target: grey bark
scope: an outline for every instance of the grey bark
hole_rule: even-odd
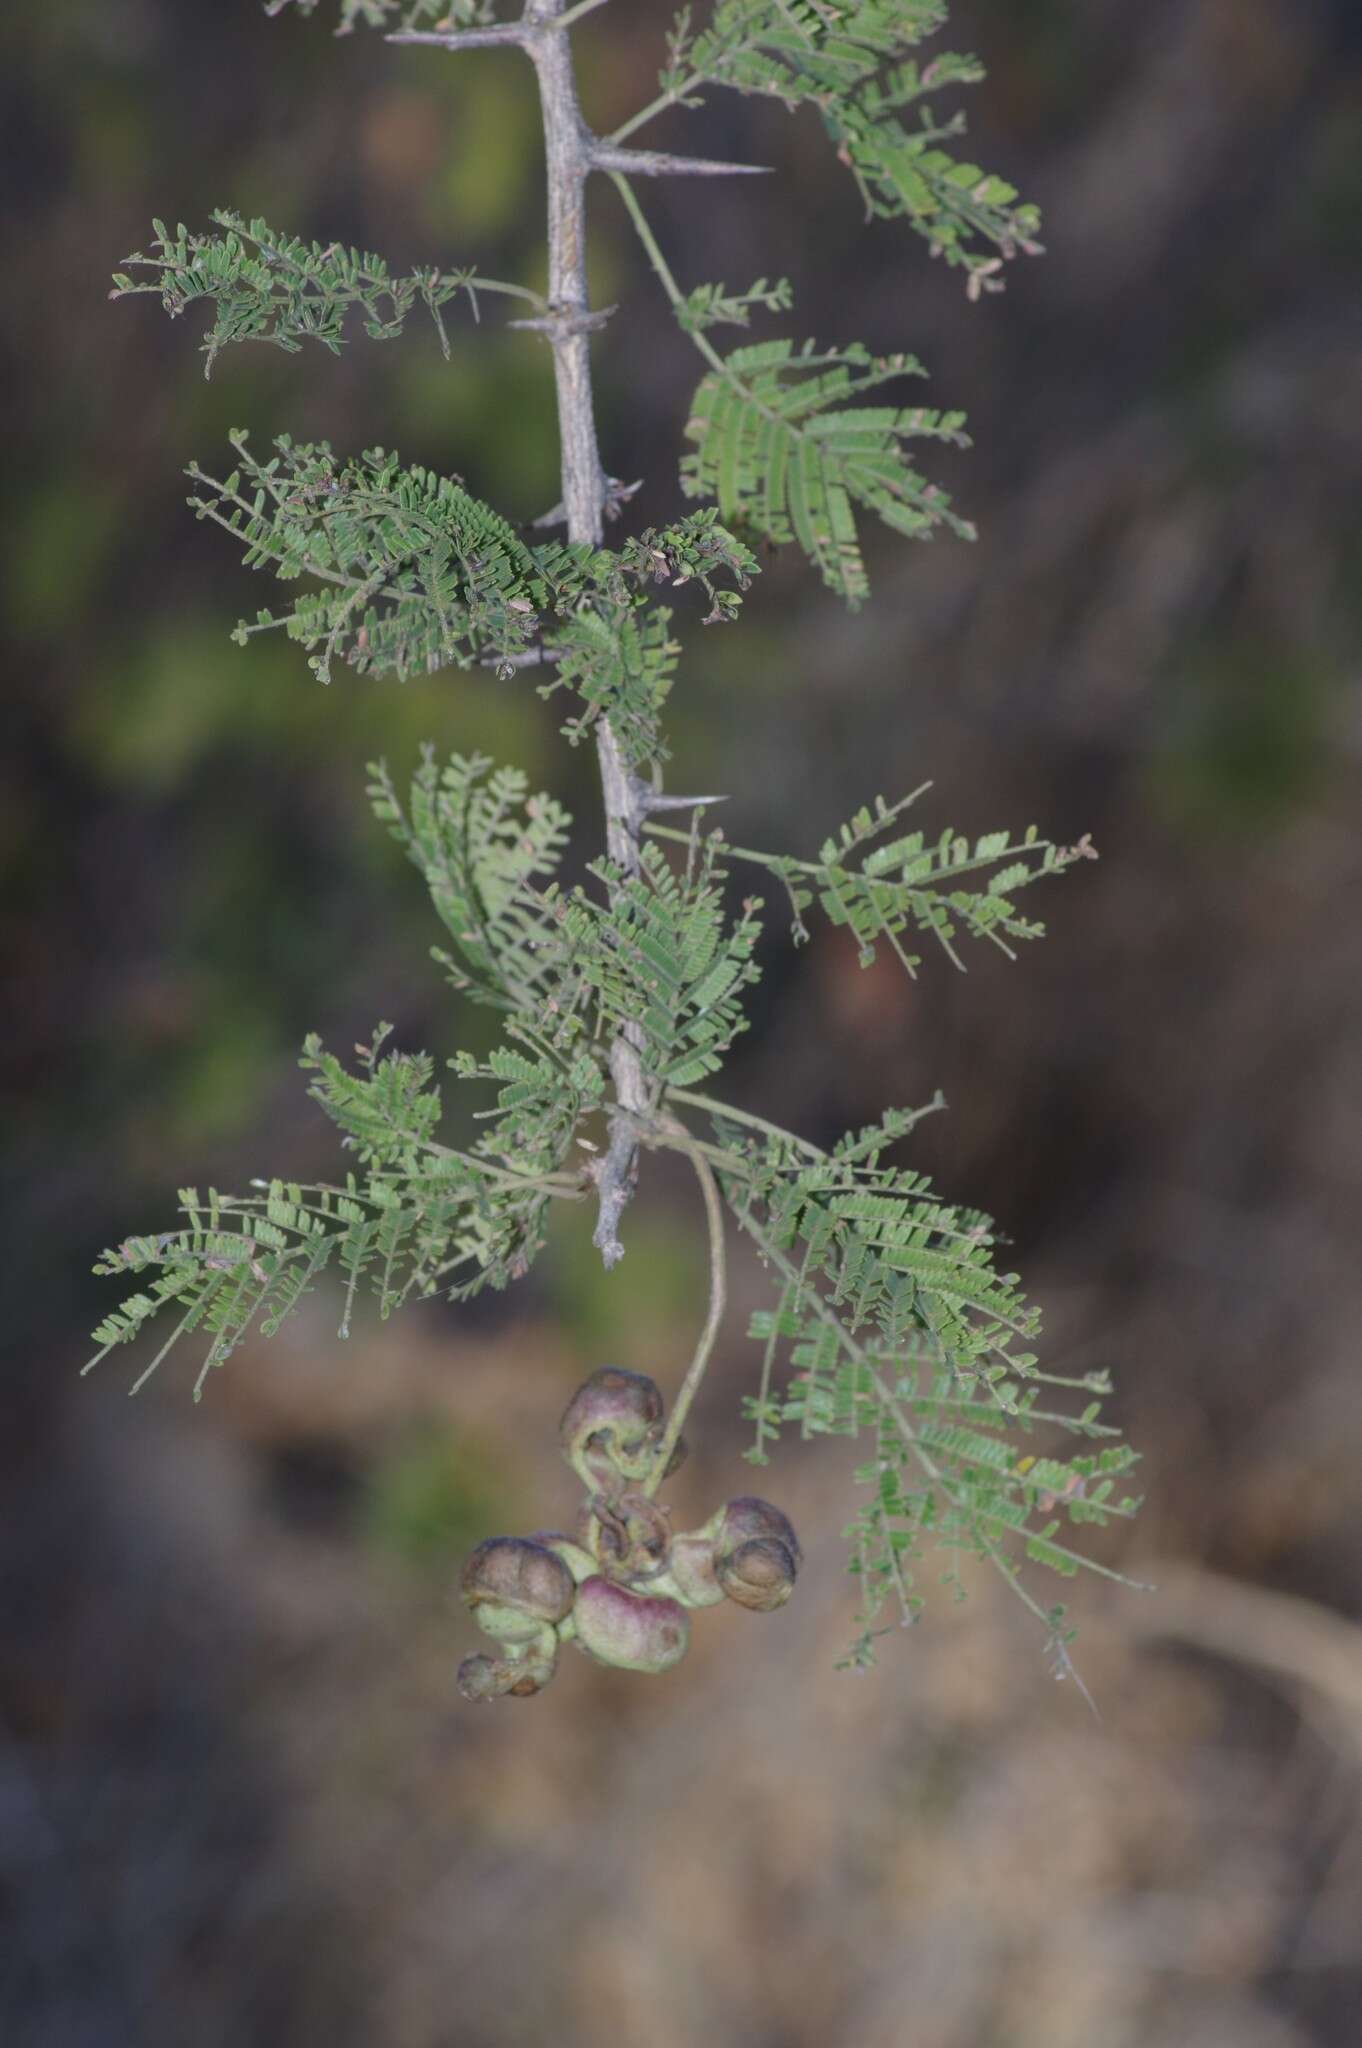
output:
[[[585,183],[592,166],[593,142],[580,114],[569,34],[556,26],[565,0],[529,0],[523,19],[530,36],[526,44],[538,79],[546,149],[550,316],[562,459],[562,491],[569,541],[602,543],[607,481],[598,452],[591,381],[585,251]],[[598,1217],[592,1240],[608,1270],[623,1256],[618,1223],[634,1187],[638,1150],[633,1117],[649,1112],[651,1097],[640,1054],[642,1035],[637,1026],[625,1026],[610,1047],[609,1064],[619,1106],[627,1114],[611,1118],[608,1148],[597,1165]],[[616,736],[606,718],[597,723],[597,744],[609,858],[626,876],[638,873],[641,817],[633,800],[632,781]]]
[[[525,48],[537,74],[546,150],[549,272],[547,317],[531,323],[548,337],[553,355],[561,448],[562,497],[569,540],[601,545],[608,484],[597,445],[589,354],[592,319],[588,305],[585,264],[585,186],[599,146],[581,118],[569,32],[558,24],[567,0],[527,0],[520,20],[494,29],[421,32],[392,36],[393,41],[436,43],[452,49],[511,42]],[[631,1195],[637,1171],[637,1121],[654,1107],[641,1058],[642,1033],[630,1024],[615,1039],[608,1054],[619,1114],[611,1115],[609,1145],[597,1163],[598,1219],[592,1239],[608,1269],[623,1256],[618,1223]],[[638,790],[609,721],[600,719],[596,731],[609,859],[626,875],[637,875],[643,814]]]

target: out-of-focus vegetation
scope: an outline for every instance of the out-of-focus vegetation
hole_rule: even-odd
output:
[[[953,1107],[918,1135],[916,1161],[1011,1227],[1058,1360],[1113,1367],[1154,1485],[1140,1554],[1168,1594],[1090,1598],[1082,1618],[1099,1725],[986,1597],[957,1613],[945,1596],[877,1678],[832,1675],[851,1600],[833,1524],[844,1482],[793,1462],[780,1484],[811,1552],[798,1600],[755,1632],[712,1630],[663,1691],[575,1666],[543,1702],[480,1718],[452,1690],[468,1631],[445,1594],[470,1537],[535,1524],[571,1487],[551,1455],[561,1400],[603,1358],[674,1378],[691,1344],[702,1253],[683,1176],[651,1162],[620,1275],[602,1277],[574,1212],[522,1297],[336,1340],[328,1301],[299,1336],[238,1360],[198,1410],[172,1381],[129,1408],[116,1375],[79,1384],[84,1331],[106,1304],[83,1272],[111,1231],[180,1183],[329,1169],[330,1139],[293,1066],[305,1030],[343,1046],[389,1015],[405,1043],[478,1045],[484,1020],[446,1007],[419,884],[366,815],[363,763],[381,752],[403,773],[422,738],[515,761],[589,817],[594,765],[526,686],[475,676],[316,685],[295,649],[227,640],[255,596],[233,554],[183,509],[182,463],[218,454],[230,426],[400,448],[530,519],[556,498],[551,378],[536,338],[458,323],[448,366],[430,334],[299,359],[241,350],[205,385],[195,349],[148,304],[106,305],[107,275],[160,214],[197,223],[223,203],[297,232],[542,282],[537,113],[515,52],[447,61],[241,7],[51,0],[7,23],[3,137],[21,286],[9,294],[6,607],[11,649],[0,837],[11,1010],[5,1048],[7,1335],[3,1589],[0,2035],[40,2047],[194,2041],[403,2048],[548,2040],[968,2048],[1342,2048],[1362,2026],[1362,1707],[1351,1683],[1362,1603],[1359,1192],[1358,475],[1362,25],[1346,0],[969,0],[957,40],[989,54],[979,145],[1045,205],[1049,254],[984,311],[858,219],[809,117],[731,103],[705,118],[702,147],[779,166],[761,189],[659,199],[679,278],[750,276],[753,239],[829,339],[910,340],[978,443],[942,470],[983,539],[902,559],[867,536],[878,606],[850,622],[777,561],[751,593],[743,635],[695,637],[674,702],[678,786],[729,786],[734,838],[810,848],[866,794],[934,777],[944,819],[1031,816],[1104,852],[1049,908],[1046,947],[904,988],[890,966],[858,976],[836,936],[771,960],[783,1021],[749,1035],[733,1086],[821,1136],[942,1085]],[[668,512],[691,361],[602,192],[592,195],[597,299],[625,309],[599,345],[603,443],[644,524]],[[679,1507],[736,1489],[748,1282],[737,1270],[731,1340],[708,1382]],[[614,4],[581,30],[602,123],[645,98],[664,11]],[[1211,1571],[1276,1595],[1230,1631]]]

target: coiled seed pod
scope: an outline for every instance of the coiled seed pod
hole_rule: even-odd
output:
[[[656,1590],[672,1595],[688,1608],[700,1608],[721,1603],[725,1596],[715,1572],[715,1541],[725,1511],[722,1511],[700,1530],[680,1533],[674,1537],[666,1571],[658,1581]]]
[[[527,1539],[503,1537],[486,1540],[476,1548],[469,1559],[462,1578],[461,1593],[483,1630],[508,1647],[537,1645],[571,1612],[575,1586],[569,1566],[542,1544]]]
[[[784,1605],[791,1595],[803,1554],[790,1521],[777,1507],[754,1497],[741,1497],[728,1503],[714,1545],[714,1572],[717,1583],[728,1598],[751,1611],[770,1612]]]
[[[597,1495],[583,1505],[578,1518],[579,1542],[589,1551],[602,1575],[629,1584],[653,1579],[665,1570],[672,1546],[672,1535],[668,1513],[638,1490],[626,1490],[611,1497]]]
[[[673,1599],[641,1594],[597,1575],[580,1586],[571,1622],[571,1635],[585,1653],[603,1664],[630,1671],[661,1673],[674,1667],[685,1654],[689,1640],[689,1621],[684,1609]]]
[[[527,1540],[550,1551],[564,1563],[576,1584],[593,1575],[598,1569],[597,1561],[587,1549],[561,1531],[553,1530],[534,1531]]]
[[[608,1365],[593,1373],[572,1398],[560,1421],[560,1439],[565,1457],[589,1492],[611,1491],[621,1483],[640,1482],[648,1476],[664,1432],[662,1394],[649,1376]],[[667,1468],[674,1471],[686,1452],[679,1443]]]

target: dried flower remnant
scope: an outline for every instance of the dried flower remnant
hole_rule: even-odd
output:
[[[485,1653],[474,1653],[461,1662],[457,1678],[458,1689],[466,1700],[477,1702],[498,1697],[530,1697],[541,1691],[551,1678],[556,1666],[557,1644],[555,1639],[552,1654],[548,1656],[531,1651],[520,1657],[493,1658]]]
[[[668,1512],[635,1489],[611,1497],[600,1493],[584,1504],[579,1514],[579,1536],[604,1576],[626,1584],[655,1577],[667,1569],[673,1541]]]

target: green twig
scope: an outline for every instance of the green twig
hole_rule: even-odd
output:
[[[703,1195],[709,1239],[709,1304],[705,1323],[672,1410],[652,1471],[642,1489],[647,1498],[654,1496],[664,1476],[682,1432],[688,1414],[709,1362],[726,1307],[727,1273],[722,1201],[713,1171],[685,1126],[673,1118],[664,1118],[654,1125],[650,1141],[684,1152],[691,1161]]]

